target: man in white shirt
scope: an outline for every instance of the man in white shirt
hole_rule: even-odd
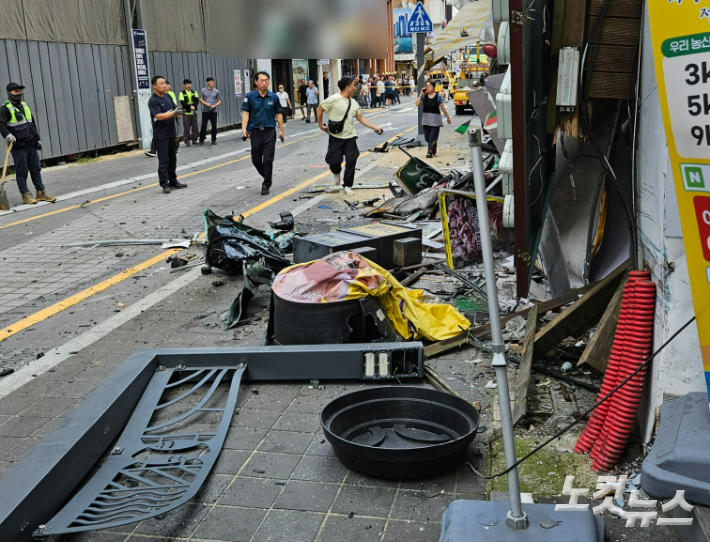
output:
[[[333,175],[334,186],[340,188],[343,157],[346,163],[343,185],[346,194],[353,195],[352,185],[353,187],[357,160],[360,153],[356,141],[357,137],[354,125],[354,119],[358,120],[362,125],[373,130],[378,134],[382,134],[384,130],[370,122],[363,116],[359,105],[356,100],[352,99],[355,93],[356,82],[355,78],[347,76],[339,80],[337,84],[341,92],[333,95],[323,102],[316,110],[316,116],[319,128],[329,134],[328,150],[325,159]],[[342,129],[337,133],[332,133],[333,123],[342,122]],[[328,112],[329,118],[328,126],[323,124],[323,112]]]
[[[287,118],[290,117],[292,110],[290,99],[288,93],[284,91],[284,85],[280,84],[278,88],[280,90],[276,93],[279,99],[282,108],[284,112],[283,117],[284,124],[288,123],[287,122]]]
[[[380,77],[377,81],[376,89],[376,93],[378,100],[378,107],[382,106],[385,100],[385,86],[384,77]]]

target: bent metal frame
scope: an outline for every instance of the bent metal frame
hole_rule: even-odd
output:
[[[223,446],[236,407],[240,381],[349,380],[377,381],[381,380],[423,378],[423,348],[420,342],[403,343],[279,346],[225,349],[165,349],[140,351],[131,356],[77,406],[65,420],[0,480],[0,541],[21,542],[55,535],[115,527],[150,518],[168,512],[193,498],[211,470]],[[91,476],[87,476],[102,457],[104,462]]]

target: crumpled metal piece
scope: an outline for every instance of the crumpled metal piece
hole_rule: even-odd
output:
[[[242,262],[253,262],[263,259],[267,266],[277,271],[291,265],[272,238],[263,231],[235,221],[232,217],[220,217],[207,208],[204,213],[207,242],[207,248],[205,256],[205,260],[208,266],[218,268],[232,275],[240,275],[243,270]]]
[[[264,284],[270,285],[276,275],[274,271],[268,267],[264,259],[251,264],[243,261],[243,290],[237,295],[230,308],[223,317],[224,325],[224,329],[230,329],[236,326],[245,314],[249,301],[257,295],[259,285]]]

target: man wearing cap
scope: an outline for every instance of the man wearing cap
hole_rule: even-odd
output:
[[[38,201],[55,202],[56,198],[50,196],[46,191],[41,178],[41,164],[38,150],[41,150],[41,141],[29,107],[23,100],[23,92],[24,86],[12,82],[7,85],[8,99],[0,108],[0,135],[5,139],[6,145],[13,144],[11,152],[15,166],[16,180],[22,196],[22,203],[27,204],[34,204]],[[36,198],[32,195],[27,186],[28,171],[37,192]]]
[[[191,90],[192,83],[190,79],[183,80],[184,90],[179,93],[179,101],[184,111],[184,115],[183,119],[184,127],[183,139],[188,147],[198,142],[198,126],[196,105],[199,104],[199,96],[197,92]]]
[[[260,71],[255,75],[257,89],[245,95],[242,108],[242,129],[243,137],[251,139],[251,151],[252,161],[259,174],[263,177],[261,195],[268,195],[272,182],[273,163],[275,154],[276,136],[276,124],[278,120],[279,136],[284,141],[284,129],[283,110],[278,96],[269,90],[270,75],[264,71]]]
[[[356,86],[355,78],[347,76],[339,80],[337,84],[341,92],[328,98],[317,108],[316,115],[319,128],[329,134],[328,148],[325,160],[333,174],[333,182],[336,187],[340,189],[342,162],[344,157],[346,164],[343,185],[346,194],[353,195],[352,187],[354,183],[356,164],[360,153],[356,141],[357,137],[354,125],[354,119],[358,120],[362,125],[373,130],[378,134],[383,134],[383,129],[369,122],[362,114],[360,106],[353,98]],[[328,112],[329,118],[328,126],[323,124],[323,112]],[[336,125],[342,121],[342,127]]]

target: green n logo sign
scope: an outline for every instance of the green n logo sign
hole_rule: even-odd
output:
[[[686,191],[693,191],[710,192],[710,188],[704,179],[707,174],[710,179],[710,166],[703,164],[681,164],[681,169],[684,187]]]

